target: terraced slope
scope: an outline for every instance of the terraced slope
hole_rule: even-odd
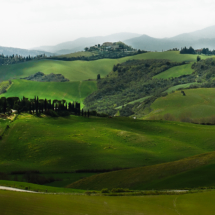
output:
[[[27,98],[34,98],[35,96],[39,96],[39,98],[43,99],[47,98],[48,99],[56,99],[60,100],[64,99],[68,102],[72,101],[76,101],[81,103],[83,108],[83,100],[89,95],[96,90],[97,90],[97,86],[96,81],[87,81],[65,82],[39,82],[23,80],[13,80],[13,83],[9,90],[4,94],[1,94],[1,96],[6,97],[18,97],[22,98],[24,96]]]
[[[182,62],[183,61],[188,61],[195,62],[197,55],[182,55],[178,52],[174,52],[170,51],[168,52],[151,52],[134,56],[127,57],[119,59],[105,59],[93,61],[74,61],[70,62],[66,61],[47,60],[35,61],[11,65],[0,66],[0,79],[3,80],[9,80],[7,79],[26,77],[40,71],[46,74],[54,73],[55,74],[62,74],[71,81],[80,81],[90,79],[95,79],[99,73],[103,77],[112,71],[113,65],[124,62],[130,59],[168,59],[172,61]],[[202,59],[206,59],[209,56],[202,56]]]

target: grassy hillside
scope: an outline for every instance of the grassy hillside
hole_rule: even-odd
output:
[[[175,117],[179,119],[181,117],[189,117],[194,119],[198,119],[202,117],[210,117],[214,115],[215,115],[215,89],[213,88],[198,88],[200,89],[195,89],[183,90],[186,94],[186,96],[181,95],[181,91],[177,91],[165,97],[161,97],[156,100],[151,106],[151,107],[153,111],[148,115],[145,117],[160,117],[168,113],[172,114]]]
[[[184,214],[182,215],[198,214],[211,215],[215,209],[213,202],[215,201],[215,191],[210,191],[199,193],[180,195],[165,195],[132,197],[130,196],[117,197],[113,196],[93,196],[71,195],[52,195],[36,194],[22,193],[7,191],[0,191],[0,206],[2,214],[19,215],[23,214],[44,215],[63,214],[67,215],[72,214],[80,215],[84,214],[95,215],[105,214],[121,215],[125,214],[140,215],[140,214],[149,215],[157,214],[162,215],[169,215]]]
[[[56,57],[60,59],[62,58],[66,58],[79,57],[83,56],[87,57],[95,55],[96,53],[91,52],[79,51],[81,52],[77,52],[69,54],[57,56]]]
[[[72,61],[72,62],[56,60],[48,60],[34,61],[23,63],[11,65],[0,66],[0,80],[6,80],[14,78],[26,77],[39,71],[43,72],[44,74],[48,74],[52,73],[57,74],[62,74],[71,81],[80,81],[90,79],[95,79],[98,73],[101,77],[105,77],[108,73],[112,71],[113,65],[124,62],[130,59],[167,59],[178,62],[187,61],[195,62],[197,55],[182,55],[177,52],[170,51],[168,52],[151,52],[133,56],[117,59],[105,59],[94,61]],[[208,58],[207,56],[202,56],[202,60]]]
[[[214,151],[215,149],[213,138],[214,134],[214,127],[189,124],[177,122],[171,122],[134,120],[126,118],[88,118],[73,116],[66,118],[62,118],[36,117],[28,114],[24,114],[19,116],[15,122],[11,123],[10,128],[0,142],[0,166],[1,172],[8,172],[22,170],[37,170],[43,172],[70,172],[76,170],[108,169],[117,168],[137,167],[174,161],[194,155]]]
[[[171,91],[175,91],[181,88],[186,88],[191,87],[189,86],[193,84],[197,85],[197,83],[196,82],[192,82],[194,83],[182,84],[171,87],[164,92],[171,93],[173,92]]]
[[[80,102],[83,107],[83,100],[89,95],[97,89],[97,86],[96,81],[87,81],[65,82],[48,82],[50,83],[45,82],[41,82],[22,80],[13,80],[13,83],[9,90],[4,94],[1,94],[1,96],[6,97],[14,97],[14,96],[22,98],[24,96],[27,98],[33,98],[38,95],[40,99],[56,99],[60,100],[63,99],[67,101],[67,102],[74,101]]]
[[[187,75],[192,74],[194,70],[191,67],[193,63],[188,63],[190,64],[187,64],[179,66],[174,67],[169,69],[164,72],[161,73],[153,77],[154,78],[160,79],[161,78],[166,79],[174,77],[179,77],[183,75]]]
[[[100,190],[105,187],[111,189],[120,187],[121,188],[125,188],[141,190],[146,189],[158,189],[157,186],[161,189],[179,189],[189,187],[189,188],[194,187],[207,186],[215,186],[214,178],[215,178],[214,168],[215,162],[215,152],[195,156],[173,162],[161,164],[150,166],[118,171],[96,175],[86,178],[80,180],[75,182],[68,186],[75,189],[81,189]],[[177,177],[177,174],[180,174],[180,177]],[[214,165],[208,165],[212,163]],[[167,181],[169,183],[164,183]]]

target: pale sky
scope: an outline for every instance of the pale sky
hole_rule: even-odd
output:
[[[0,46],[5,46],[23,48],[30,48],[45,45],[55,45],[62,42],[71,41],[80,37],[103,36],[109,35],[114,33],[127,32],[143,34],[158,38],[169,37],[184,33],[195,31],[215,24],[215,0],[0,0],[0,18],[1,22],[0,29]]]

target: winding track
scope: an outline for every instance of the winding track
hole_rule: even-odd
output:
[[[2,186],[0,186],[0,190],[5,190],[14,191],[21,192],[34,193],[39,193],[37,192],[25,190],[14,188]]]

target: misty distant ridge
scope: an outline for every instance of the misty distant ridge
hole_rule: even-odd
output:
[[[37,50],[50,52],[58,54],[68,54],[73,52],[82,51],[86,47],[92,46],[96,44],[101,44],[105,42],[111,42],[122,41],[137,37],[141,36],[141,34],[129,33],[125,32],[123,33],[119,33],[106,36],[86,37],[82,37],[77,39],[73,41],[64,42],[54,46],[44,46],[33,48]]]
[[[191,46],[195,49],[206,47],[210,49],[215,49],[215,25],[194,32],[181,34],[170,38],[161,38],[163,39],[155,38],[151,37],[147,35],[143,35],[139,37],[123,41],[128,45],[130,45],[134,48],[139,49],[143,49],[149,51],[163,51],[174,48],[180,48],[185,46],[189,47]]]
[[[105,42],[114,42],[121,41],[134,48],[149,51],[163,51],[174,48],[180,48],[185,46],[189,47],[191,46],[195,49],[204,48],[202,47],[208,48],[212,50],[215,49],[215,25],[209,27],[189,33],[185,33],[169,38],[157,38],[151,37],[145,34],[141,35],[142,34],[130,33],[126,32],[118,33],[106,36],[86,37],[82,37],[75,40],[61,43],[54,46],[45,46],[37,47],[33,49],[23,49],[4,47],[0,47],[0,53],[3,53],[5,55],[9,55],[16,54],[26,56],[30,55],[33,56],[41,54],[46,54],[47,56],[54,55],[60,55],[67,54],[79,51],[83,51],[85,47],[93,46],[96,44],[101,44]]]
[[[189,33],[185,33],[169,38],[154,38],[149,36],[145,34],[142,35],[133,33],[122,33],[114,34],[106,36],[90,37],[84,37],[76,39],[77,40],[62,43],[55,46],[50,46],[40,47],[34,48],[36,49],[51,52],[58,54],[66,54],[82,50],[86,47],[92,46],[96,44],[101,44],[105,42],[112,42],[121,41],[131,46],[136,49],[140,49],[150,51],[163,51],[174,48],[179,48],[186,46],[188,47],[191,46],[196,49],[206,47],[210,49],[215,49],[215,25],[200,30]]]

